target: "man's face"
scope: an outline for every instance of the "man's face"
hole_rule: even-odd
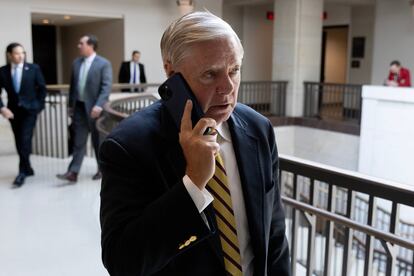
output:
[[[24,47],[18,46],[14,48],[13,47],[12,53],[9,53],[7,54],[9,59],[11,63],[18,64],[23,63],[25,58],[25,52],[23,48]]]
[[[86,57],[90,56],[94,51],[93,47],[92,45],[88,45],[87,42],[89,38],[86,35],[79,40],[78,46],[79,52],[81,56]]]
[[[234,39],[224,38],[216,40],[196,43],[189,49],[189,53],[175,70],[182,73],[195,95],[206,116],[213,119],[218,123],[222,123],[228,119],[233,111],[237,102],[238,91],[240,83],[240,71],[242,59],[242,55],[241,50]]]
[[[393,64],[390,68],[390,71],[395,74],[398,74],[400,70],[400,66],[394,65]]]
[[[133,61],[137,63],[139,62],[141,54],[140,56],[140,53],[135,53],[132,57]]]

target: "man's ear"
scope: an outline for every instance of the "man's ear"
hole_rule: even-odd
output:
[[[172,65],[170,61],[169,62],[168,60],[164,62],[164,69],[167,76],[167,77],[171,77],[175,72]]]

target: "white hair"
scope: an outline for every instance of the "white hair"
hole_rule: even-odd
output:
[[[237,35],[227,22],[209,12],[192,12],[171,23],[164,33],[161,40],[161,53],[164,64],[169,63],[173,65],[177,65],[185,58],[188,51],[192,44],[199,42],[209,41],[219,39],[227,38],[234,39],[238,45],[243,57],[243,47]]]

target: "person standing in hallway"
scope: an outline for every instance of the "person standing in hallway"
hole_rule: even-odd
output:
[[[112,85],[112,69],[110,61],[96,54],[98,43],[97,37],[93,35],[85,35],[80,38],[78,46],[81,57],[77,58],[73,63],[69,94],[69,114],[71,115],[74,126],[74,142],[73,157],[66,173],[56,175],[59,179],[76,182],[86,150],[87,140],[90,132],[92,137],[92,141],[96,158],[98,161],[99,144],[100,146],[99,135],[96,125],[96,120],[101,114],[104,105],[108,100]],[[91,179],[96,180],[101,179],[101,173],[98,166],[97,172]]]
[[[132,52],[132,60],[130,61],[123,62],[121,65],[118,78],[118,83],[139,84],[146,84],[146,78],[144,66],[143,64],[139,62],[141,57],[141,53],[136,50]],[[136,88],[130,89],[122,89],[122,91],[127,92],[142,92],[145,90]]]
[[[44,78],[40,68],[37,64],[32,64],[25,62],[25,51],[22,45],[18,43],[10,43],[6,49],[6,53],[8,64],[0,68],[0,94],[3,87],[6,91],[8,96],[7,108],[0,99],[0,108],[2,116],[9,120],[14,134],[16,148],[19,156],[19,172],[13,183],[15,186],[19,187],[23,185],[26,177],[35,175],[30,162],[30,156],[32,148],[32,141],[33,131],[35,127],[38,113],[45,107],[46,87]]]
[[[269,120],[246,105],[236,103],[240,82],[240,73],[244,51],[239,38],[228,23],[208,12],[194,12],[186,15],[171,23],[161,38],[161,53],[166,77],[177,77],[176,73],[180,73],[193,92],[205,116],[193,124],[191,118],[192,104],[190,100],[176,118],[174,108],[169,108],[163,99],[123,120],[111,133],[102,144],[100,154],[100,163],[103,175],[101,189],[101,194],[102,260],[110,275],[161,276],[173,275],[186,276],[265,276],[291,276],[288,244],[285,235],[285,217],[279,186],[278,154],[273,127]],[[205,136],[207,128],[216,129]]]
[[[388,86],[399,87],[411,87],[410,71],[406,68],[402,67],[399,61],[392,61],[390,64],[390,70],[388,78],[386,82],[387,87]]]

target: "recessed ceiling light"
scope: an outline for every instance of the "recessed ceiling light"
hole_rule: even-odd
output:
[[[44,24],[48,24],[51,22],[47,19],[43,19],[42,22]]]
[[[66,14],[63,18],[66,20],[70,20],[71,18],[71,16],[67,15]]]

